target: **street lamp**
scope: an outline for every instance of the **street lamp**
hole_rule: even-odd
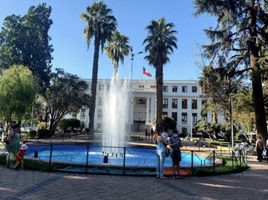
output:
[[[144,53],[141,51],[139,52],[134,54],[133,52],[133,48],[131,46],[130,50],[131,54],[131,75],[130,80],[131,78],[131,83],[132,85],[132,80],[133,70],[133,66],[134,56]]]
[[[130,116],[130,121],[133,122],[133,112],[134,108],[133,101],[132,88],[132,84],[133,68],[134,56],[144,53],[141,51],[137,53],[133,53],[133,49],[134,48],[130,47],[131,57],[131,70],[130,85],[130,105],[131,103],[130,109],[130,113],[132,113],[128,116]],[[129,124],[131,124],[130,122]],[[131,128],[130,129],[131,131]]]

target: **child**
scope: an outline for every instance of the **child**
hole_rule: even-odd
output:
[[[15,163],[14,169],[17,169],[20,165],[22,169],[23,167],[23,158],[25,154],[25,150],[28,148],[26,144],[22,144],[20,148],[20,149],[16,155],[15,159],[16,161],[16,165]]]

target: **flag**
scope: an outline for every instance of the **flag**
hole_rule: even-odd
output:
[[[143,74],[147,76],[147,77],[151,77],[152,76],[143,66]]]

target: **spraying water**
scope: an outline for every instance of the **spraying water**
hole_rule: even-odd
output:
[[[112,147],[125,147],[126,145],[127,138],[129,131],[129,105],[130,107],[129,93],[127,85],[127,81],[119,81],[116,73],[111,80],[110,86],[108,90],[104,92],[104,99],[103,103],[104,107],[103,114],[103,144],[104,148],[103,151],[107,156],[107,154],[112,155],[119,155],[123,153],[123,148],[109,148]]]

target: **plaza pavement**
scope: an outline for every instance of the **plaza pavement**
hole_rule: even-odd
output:
[[[159,199],[164,200],[168,199],[177,200],[199,199],[204,200],[229,199],[242,200],[268,199],[268,163],[260,163],[256,162],[256,157],[250,157],[249,162],[251,169],[241,173],[217,176],[205,177],[186,177],[182,179],[175,179],[169,178],[162,180],[155,177],[127,176],[95,175],[85,174],[53,173],[36,171],[20,170],[12,170],[0,165],[0,199],[7,200],[92,200],[147,200],[154,200]]]

